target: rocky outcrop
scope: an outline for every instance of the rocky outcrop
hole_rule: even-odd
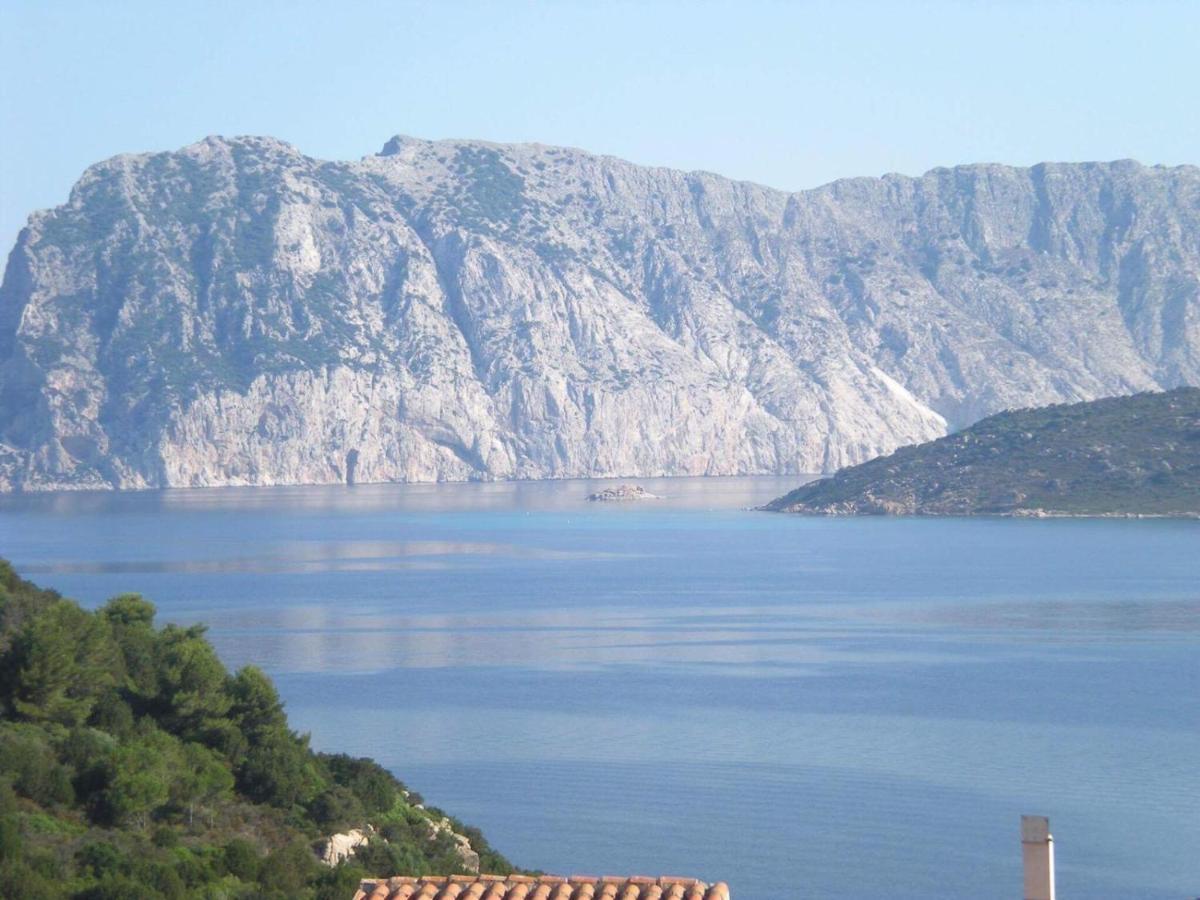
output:
[[[453,822],[445,815],[439,818],[423,812],[419,822],[429,842],[444,840],[449,842],[450,849],[465,871],[478,874],[480,867],[480,855],[472,846],[468,837],[456,831]],[[369,823],[361,829],[351,829],[344,833],[334,834],[314,845],[317,858],[323,863],[332,867],[356,854],[357,849],[376,839],[386,842],[385,838],[379,836]],[[416,805],[414,809],[425,811],[423,806]]]
[[[358,848],[369,843],[373,830],[368,825],[366,830],[352,829],[345,833],[334,834],[320,843],[317,849],[318,859],[324,864],[332,867],[353,856]]]
[[[616,487],[606,488],[588,495],[587,500],[593,502],[622,502],[661,499],[658,495],[653,494],[639,485],[622,484]]]
[[[119,156],[88,169],[63,207],[33,215],[10,256],[0,294],[0,488],[25,489],[720,474],[827,471],[941,434],[998,410],[1200,382],[1200,172],[1193,167],[1149,168],[1133,163],[942,168],[919,178],[852,179],[793,195],[708,174],[655,169],[561,148],[394,138],[379,155],[348,163],[320,161],[268,138],[208,139],[174,153]]]
[[[444,836],[452,842],[454,852],[464,870],[471,873],[478,874],[480,869],[480,856],[471,845],[467,837],[455,831],[451,821],[447,816],[440,819],[428,819],[424,820],[429,840],[436,841],[439,837]]]

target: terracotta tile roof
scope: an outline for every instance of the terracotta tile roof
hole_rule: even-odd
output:
[[[533,876],[463,875],[457,876],[399,877],[363,880],[353,900],[730,900],[729,888],[722,882],[709,885],[692,878],[654,877]]]

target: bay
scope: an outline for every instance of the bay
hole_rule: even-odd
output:
[[[27,576],[94,606],[121,590],[140,590],[158,604],[162,621],[203,622],[228,665],[259,664],[277,680],[294,726],[312,734],[315,747],[376,757],[435,804],[482,828],[496,846],[523,866],[561,873],[682,874],[729,882],[737,900],[803,897],[1010,897],[1020,890],[1018,815],[1035,812],[1052,818],[1062,896],[1169,898],[1200,894],[1200,523],[1150,520],[810,519],[747,510],[795,486],[795,478],[641,480],[661,500],[622,504],[588,503],[587,494],[612,482],[410,485],[22,495],[0,498],[0,550]]]

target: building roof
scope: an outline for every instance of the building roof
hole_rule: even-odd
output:
[[[729,900],[729,889],[722,881],[712,885],[690,878],[658,877],[531,876],[461,875],[462,876],[399,877],[363,880],[353,900]]]

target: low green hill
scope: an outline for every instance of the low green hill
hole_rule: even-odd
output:
[[[1200,388],[1182,388],[1166,392],[999,413],[955,434],[927,443],[909,446],[799,488],[767,505],[764,509],[814,514],[993,515],[1200,515]]]
[[[199,627],[154,627],[155,606],[134,593],[115,597],[94,613],[20,578],[0,559],[0,897],[13,900],[69,897],[81,900],[155,900],[268,898],[347,900],[361,877],[376,874],[441,874],[466,872],[457,834],[467,837],[485,872],[509,873],[513,867],[488,846],[481,833],[451,819],[446,830],[442,812],[427,808],[392,775],[370,760],[312,752],[307,737],[292,732],[271,679],[253,666],[229,674]],[[353,861],[331,868],[319,864],[313,850],[320,837],[370,822],[377,832]]]

